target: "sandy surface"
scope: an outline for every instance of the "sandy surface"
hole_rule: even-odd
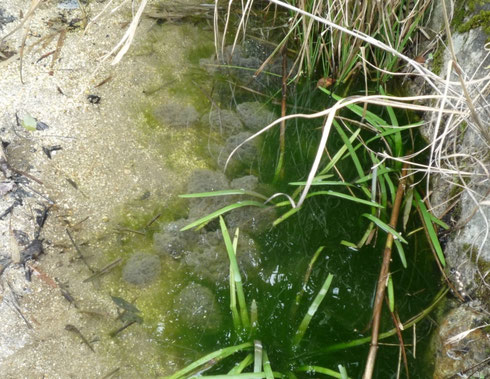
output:
[[[184,49],[193,41],[183,40],[180,26],[170,25],[155,31],[154,22],[145,18],[140,25],[134,46],[120,64],[111,67],[111,59],[101,60],[102,56],[113,48],[124,33],[131,18],[130,4],[126,3],[116,12],[103,14],[84,34],[81,28],[68,29],[57,60],[52,61],[55,54],[45,55],[56,49],[61,29],[67,28],[69,22],[84,15],[78,10],[59,10],[54,2],[43,2],[32,17],[22,66],[23,84],[20,79],[19,55],[0,63],[0,133],[8,165],[12,170],[0,175],[3,186],[0,214],[14,206],[0,221],[0,270],[5,269],[0,277],[0,370],[2,378],[101,378],[117,369],[111,377],[152,377],[167,373],[173,367],[138,324],[113,339],[107,333],[118,325],[116,308],[103,281],[82,283],[91,273],[78,256],[66,233],[68,228],[92,267],[100,267],[107,262],[101,254],[117,236],[112,231],[115,216],[120,214],[121,204],[133,203],[133,209],[145,211],[144,197],[164,205],[181,189],[187,175],[174,172],[175,167],[191,169],[205,164],[192,156],[192,137],[178,151],[188,159],[170,169],[164,147],[150,136],[144,136],[138,125],[144,122],[141,107],[147,88],[157,88],[160,93],[144,101],[167,101],[168,95],[163,87],[168,76],[180,81],[184,66]],[[0,5],[4,16],[13,16],[16,20],[3,26],[0,37],[5,36],[20,24],[19,13],[27,14],[28,5],[22,0],[4,0]],[[38,259],[23,265],[8,263],[38,235],[43,241],[44,252]],[[2,41],[1,50],[18,54],[23,35],[22,28]],[[22,126],[29,115],[49,126],[44,130],[28,130]],[[108,2],[93,1],[86,10],[92,20]],[[74,333],[64,329],[67,324],[75,325],[91,343],[95,353]],[[76,301],[77,308],[62,295],[61,287],[66,288]],[[48,207],[47,220],[41,228],[36,220]],[[155,63],[168,67],[166,80],[155,67]],[[101,96],[98,105],[89,101],[87,95]],[[142,36],[151,37],[149,42],[141,43]],[[30,281],[26,279],[26,272],[32,273]],[[54,149],[51,157],[44,151]],[[96,87],[109,76],[109,81]],[[114,9],[121,0],[107,9]],[[46,37],[54,33],[50,42]]]

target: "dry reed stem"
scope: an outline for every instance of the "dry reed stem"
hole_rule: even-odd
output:
[[[379,328],[384,295],[389,272],[389,267],[391,259],[392,247],[394,239],[392,234],[388,233],[383,256],[383,261],[378,280],[376,294],[373,309],[372,335],[370,348],[363,376],[363,379],[371,379],[374,368],[378,346]],[[406,175],[408,163],[405,163],[403,167],[392,211],[389,225],[395,230],[403,195],[405,189]]]

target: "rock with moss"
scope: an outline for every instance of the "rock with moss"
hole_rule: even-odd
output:
[[[246,128],[253,132],[256,132],[267,126],[277,118],[275,114],[267,108],[264,104],[257,102],[245,102],[237,105],[237,111]]]
[[[227,137],[231,135],[239,133],[243,129],[243,125],[241,120],[237,114],[233,111],[225,109],[213,109],[210,113],[206,114],[201,118],[201,122],[205,125],[209,125],[209,126],[212,131],[224,136]]]
[[[171,102],[162,104],[155,109],[153,113],[155,119],[165,126],[176,127],[186,127],[190,126],[195,123],[199,119],[199,115],[195,108],[191,105],[187,104],[182,104],[174,102]]]
[[[257,146],[258,142],[256,138],[245,143],[237,150],[233,154],[229,160],[226,169],[227,174],[232,177],[249,170],[253,166],[258,154],[258,150]],[[218,158],[218,166],[224,170],[227,161],[234,149],[247,139],[253,135],[247,132],[242,132],[235,135],[231,136],[226,140],[225,145],[220,150]]]
[[[245,175],[247,176],[240,177],[235,179],[230,182],[230,187],[234,189],[242,189],[248,191],[256,191],[258,187],[259,183],[259,179],[256,176],[252,175]]]
[[[214,293],[208,288],[202,285],[195,283],[191,283],[182,290],[174,301],[174,309],[179,320],[188,328],[203,331],[213,331],[219,328],[222,319]]]
[[[155,280],[159,275],[161,271],[160,258],[156,255],[138,252],[131,255],[123,269],[122,274],[123,280],[129,283],[137,285],[143,285],[148,284]]]
[[[185,254],[183,261],[190,275],[202,281],[213,283],[225,283],[229,276],[229,259],[220,230],[204,233],[200,235],[200,242],[193,251]],[[245,233],[240,233],[237,256],[237,261],[243,275],[246,279],[250,275],[255,275],[261,261],[260,256],[253,239]]]
[[[184,231],[179,231],[185,226],[191,222],[185,219],[181,219],[164,225],[163,226],[160,231],[155,233],[153,237],[154,247],[155,251],[160,255],[169,255],[175,259],[179,259],[186,253],[190,252],[198,240],[198,234],[192,230]]]
[[[228,181],[226,177],[223,173],[206,169],[197,169],[190,176],[187,188],[187,193],[196,193],[211,192],[221,190],[229,189]],[[213,196],[211,197],[202,197],[189,199],[189,219],[194,219],[202,217],[215,211],[227,205],[227,201],[226,197],[220,196]]]

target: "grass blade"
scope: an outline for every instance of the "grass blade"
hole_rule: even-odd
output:
[[[255,340],[254,343],[254,373],[262,372],[262,361],[263,355],[262,344],[260,340]]]
[[[220,349],[209,354],[195,361],[167,378],[170,379],[176,379],[185,377],[185,375],[199,367],[213,360],[220,360],[229,356],[237,352],[248,349],[252,347],[252,342],[247,342],[242,344],[225,348]]]
[[[393,313],[394,311],[395,302],[394,295],[394,291],[393,282],[391,274],[389,274],[388,277],[387,289],[389,304],[390,311]]]
[[[249,191],[241,189],[231,189],[227,190],[223,190],[207,192],[198,193],[184,194],[179,195],[180,198],[202,198],[219,196],[242,195],[247,195],[265,200],[267,200],[267,197],[263,195],[253,191]]]
[[[310,306],[299,327],[297,331],[293,340],[293,346],[297,346],[301,341],[309,325],[319,306],[323,300],[327,293],[333,278],[333,274],[329,274],[319,292]]]
[[[360,178],[364,178],[365,174],[359,159],[350,141],[347,137],[346,133],[342,130],[342,128],[339,123],[335,120],[334,119],[333,124],[347,149],[348,150],[355,167]]]
[[[234,280],[237,294],[240,311],[241,323],[245,329],[250,329],[250,323],[242,284],[242,280],[238,265],[232,243],[224,220],[221,215],[219,218],[222,233],[228,255],[230,261],[230,265],[233,271]]]
[[[332,158],[331,160],[324,169],[319,172],[319,175],[324,175],[334,167],[336,163],[340,160],[347,150],[347,145],[344,144],[337,152]],[[349,139],[350,144],[352,144],[359,134],[361,130],[357,129],[352,135]]]
[[[338,197],[358,203],[378,208],[384,208],[380,204],[367,200],[361,199],[353,196],[338,192],[329,190],[325,191],[318,191],[308,194],[307,198],[309,197],[321,195],[325,195]]]
[[[335,378],[342,379],[342,377],[340,373],[336,371],[326,368],[320,366],[309,365],[305,366],[299,367],[297,371],[304,372],[310,372],[316,374],[322,374]]]
[[[227,375],[234,375],[239,374],[247,367],[253,362],[253,355],[250,353],[237,365],[232,369],[229,371]]]
[[[397,239],[404,243],[408,243],[401,235],[401,234],[396,231],[390,226],[382,221],[378,218],[370,214],[363,214],[361,215],[367,218],[371,221],[375,223],[378,227],[385,231],[385,232],[390,233],[394,236],[395,240]]]
[[[246,206],[255,206],[265,208],[266,206],[262,203],[250,200],[242,201],[228,205],[199,219],[189,224],[181,229],[180,231],[184,231],[196,227],[202,227],[215,218],[234,209]]]
[[[349,378],[346,370],[342,365],[338,365],[339,370],[341,377],[341,379],[347,379]]]
[[[417,206],[422,214],[422,219],[423,223],[426,228],[430,238],[430,242],[434,248],[436,252],[440,262],[444,268],[446,264],[444,255],[438,239],[437,234],[432,223],[432,218],[423,201],[417,191],[413,191],[417,202]]]
[[[266,375],[266,379],[273,379],[274,377],[270,362],[266,351],[264,348],[263,353],[263,363],[264,371]]]
[[[198,376],[194,376],[190,378],[192,379],[204,378],[209,379],[247,379],[262,378],[266,378],[266,373],[264,372],[258,372],[256,373],[244,373],[232,375],[225,374],[223,375],[216,375]],[[276,378],[282,378],[285,376],[280,373],[276,372],[273,372],[273,377]]]
[[[404,268],[407,268],[407,264],[406,257],[404,251],[403,246],[399,240],[395,238],[394,242],[396,247],[401,261]]]

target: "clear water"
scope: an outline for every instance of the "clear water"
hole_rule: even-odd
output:
[[[356,251],[339,244],[343,240],[358,242],[369,222],[360,215],[370,210],[366,207],[333,197],[316,197],[307,201],[302,211],[281,224],[256,235],[255,240],[260,249],[262,260],[258,276],[245,281],[245,293],[248,304],[254,299],[258,306],[258,328],[253,338],[261,340],[270,357],[273,370],[284,373],[293,372],[304,364],[318,365],[333,369],[342,363],[352,378],[361,376],[370,344],[325,354],[327,346],[368,336],[374,295],[386,236],[380,231],[372,244]],[[178,294],[190,281],[179,263],[169,257],[162,260],[163,272],[158,281],[145,288],[124,287],[126,297],[136,296],[145,320],[143,325],[162,350],[162,364],[171,372],[212,351],[248,340],[250,336],[236,335],[233,329],[229,305],[229,290],[226,284],[218,283],[211,286],[216,295],[221,317],[220,325],[211,331],[204,331],[183,325],[173,309]],[[304,179],[313,157],[319,137],[321,120],[311,121],[293,121],[287,125],[287,154],[285,162],[285,176],[281,182],[272,184],[274,166],[270,164],[277,160],[278,130],[274,130],[263,139],[259,156],[242,174],[255,173],[270,192],[292,192],[289,182]],[[394,250],[391,270],[395,284],[396,309],[402,321],[416,315],[429,305],[438,289],[439,274],[422,231],[409,238],[409,246],[405,251],[409,267],[404,270]],[[152,252],[152,234],[162,225],[186,215],[186,201],[177,200],[169,205],[153,204],[154,209],[149,213],[147,205],[139,218],[134,211],[131,219],[121,219],[121,225],[138,230],[159,212],[164,214],[143,237],[121,239],[117,251],[112,250],[109,254],[115,256],[137,250]],[[207,155],[210,140],[202,130],[180,132],[183,137],[170,144],[165,134],[151,117],[146,117],[146,128],[153,143],[162,143],[162,151],[179,151],[180,142],[191,136],[196,162],[212,162]],[[314,317],[300,346],[294,350],[291,342],[297,328],[313,299],[329,273],[335,276],[327,295]],[[396,377],[399,350],[396,336],[383,341],[394,346],[381,346],[378,353],[375,377],[386,378]],[[309,84],[298,90],[294,100],[298,109],[318,110],[327,106],[332,100]],[[301,289],[304,276],[312,256],[319,246],[326,246],[315,264],[299,307],[294,305],[295,297]],[[411,357],[412,347],[406,346],[412,377],[430,377],[425,365]],[[424,321],[417,326],[418,356],[427,344],[431,324]],[[229,357],[212,368],[206,373],[225,373],[245,355]],[[355,179],[356,174],[351,160],[344,160],[338,165],[346,180]],[[380,331],[385,331],[394,327],[385,306]],[[195,49],[191,52],[193,61],[209,57],[209,49]],[[341,139],[333,133],[328,144],[331,151],[342,144]],[[188,72],[189,83],[200,75],[207,76],[203,70],[196,68]],[[179,169],[186,170],[185,164],[179,165],[179,157],[173,156],[169,160]],[[404,336],[406,345],[412,344],[412,331],[406,331]],[[247,93],[237,93],[235,99],[252,100]],[[297,377],[316,377],[309,375],[296,372]],[[368,160],[365,156],[365,169],[369,170]],[[407,230],[412,230],[417,226],[412,223]],[[177,97],[180,89],[174,88],[174,93]],[[222,92],[221,97],[225,99],[228,94]],[[293,106],[288,112],[296,111]]]

